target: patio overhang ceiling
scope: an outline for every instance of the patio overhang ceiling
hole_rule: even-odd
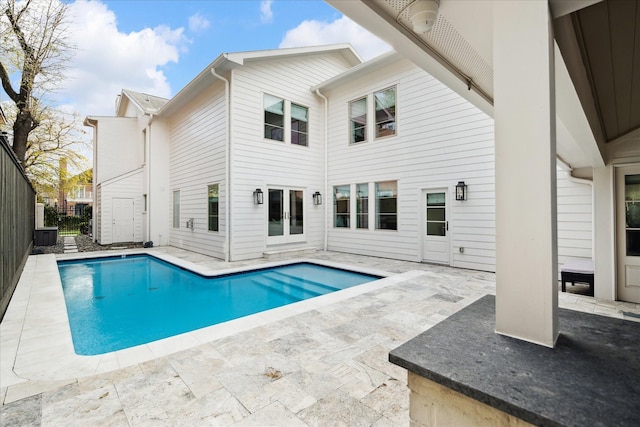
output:
[[[640,142],[640,0],[549,0],[556,41],[556,109],[558,121],[557,144],[558,157],[573,168],[600,166],[625,156],[631,146]],[[353,1],[327,0],[334,7],[391,45],[395,49],[491,116],[493,107],[493,0],[440,0],[438,17],[430,32],[420,35],[413,31],[409,13],[410,5],[416,0],[357,0]]]

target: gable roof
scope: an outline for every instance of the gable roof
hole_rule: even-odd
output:
[[[220,55],[202,71],[159,110],[157,114],[166,114],[176,110],[186,103],[190,98],[198,93],[213,82],[218,80],[211,72],[213,69],[218,74],[222,75],[237,67],[244,65],[249,62],[282,58],[290,58],[311,55],[334,53],[340,53],[351,66],[356,66],[362,63],[362,59],[355,51],[350,44],[339,44],[307,47],[274,49],[270,50],[251,51],[231,53],[224,53]]]
[[[120,115],[124,107],[122,100],[125,95],[140,111],[146,114],[156,114],[163,106],[169,102],[168,99],[144,93],[136,92],[131,90],[123,89],[119,99],[118,105],[116,107],[116,115]]]
[[[338,75],[311,88],[314,93],[317,90],[330,90],[337,86],[361,77],[363,73],[369,73],[374,71],[387,65],[390,65],[405,58],[393,50],[391,50],[368,61],[360,64]]]

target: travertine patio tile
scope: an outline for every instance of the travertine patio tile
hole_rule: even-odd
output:
[[[277,426],[308,427],[308,425],[299,419],[295,414],[290,411],[279,401],[274,402],[234,424],[233,427],[254,427]]]
[[[347,426],[351,427],[370,426],[383,416],[342,391],[335,391],[326,396],[308,408],[300,412],[298,415],[304,422],[311,426],[324,426],[328,425],[337,426]]]

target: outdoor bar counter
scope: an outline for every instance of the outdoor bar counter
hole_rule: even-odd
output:
[[[549,426],[640,426],[640,323],[559,308],[560,335],[554,349],[495,334],[495,296],[487,295],[389,353],[389,361],[409,370],[409,386],[411,390],[410,413],[412,426],[463,425],[497,425],[522,426],[531,424]]]

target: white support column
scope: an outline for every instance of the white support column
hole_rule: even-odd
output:
[[[614,187],[614,178],[615,172],[613,166],[606,166],[593,168],[593,187],[594,197],[593,201],[594,217],[593,223],[594,233],[594,270],[595,274],[594,281],[595,297],[610,300],[616,300],[616,274],[615,239],[616,234],[615,225],[615,209],[616,203]]]
[[[496,332],[553,348],[558,334],[557,310],[558,306],[556,172],[554,64],[553,34],[547,0],[495,1],[494,6],[494,104],[496,163]]]

